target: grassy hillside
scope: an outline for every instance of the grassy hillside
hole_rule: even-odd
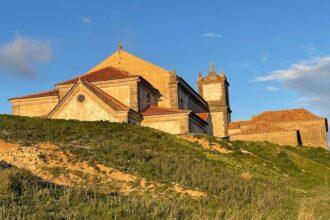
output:
[[[218,151],[204,148],[197,143],[187,142],[181,138],[151,129],[132,125],[103,122],[84,122],[40,119],[0,115],[0,139],[28,147],[41,142],[50,142],[60,146],[60,150],[73,155],[73,161],[86,161],[92,166],[103,164],[121,171],[164,184],[158,192],[121,194],[116,192],[116,188],[110,185],[106,186],[107,192],[100,190],[96,187],[79,186],[75,187],[57,186],[36,177],[27,171],[13,167],[0,169],[0,218],[24,217],[61,218],[85,217],[147,219],[171,218],[186,219],[205,219],[224,218],[253,219],[266,217],[274,219],[316,218],[330,219],[330,196],[329,192],[330,170],[330,153],[322,148],[304,148],[282,147],[267,143],[230,142],[205,136],[196,136],[213,144],[220,144],[232,153],[222,153]],[[168,194],[167,188],[174,184],[180,184],[186,188],[203,192],[207,195],[199,198]],[[65,174],[65,169],[54,170],[56,175]]]

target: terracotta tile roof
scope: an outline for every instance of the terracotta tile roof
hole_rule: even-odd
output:
[[[283,128],[281,128],[269,122],[261,122],[253,124],[250,128],[244,129],[237,133],[233,134],[234,135],[243,135],[258,134],[273,133],[277,133],[288,132],[288,130]]]
[[[229,129],[240,129],[242,125],[246,125],[251,124],[251,121],[233,121],[235,122],[230,122],[229,125]]]
[[[207,121],[208,117],[209,117],[209,113],[207,112],[204,112],[200,113],[196,113],[197,117],[198,116],[205,121]]]
[[[83,84],[91,91],[112,108],[117,111],[124,111],[129,110],[129,107],[119,101],[113,97],[104,92],[95,86],[88,82],[82,81]]]
[[[19,97],[11,98],[8,100],[22,99],[37,98],[46,97],[57,96],[59,95],[59,91],[56,89],[52,90],[51,90],[38,93],[27,95]]]
[[[306,121],[319,120],[323,118],[317,116],[310,112],[305,109],[291,109],[289,110],[269,111],[261,113],[261,114],[254,116],[253,116],[251,121],[256,122],[260,121],[277,122],[285,122],[302,121]]]
[[[185,113],[189,113],[192,111],[188,110],[177,109],[171,108],[167,108],[155,106],[150,106],[142,112],[140,113],[144,116],[161,115],[172,114]]]
[[[91,72],[85,75],[81,76],[81,80],[84,81],[92,82],[105,81],[119,79],[132,78],[137,76],[129,74],[129,73],[123,70],[119,69],[110,66],[105,68]],[[79,79],[79,77],[76,77],[72,79],[67,81],[56,84],[57,85],[68,85],[76,83]]]

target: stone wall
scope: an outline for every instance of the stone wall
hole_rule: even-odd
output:
[[[227,120],[228,115],[227,115],[226,111],[211,111],[210,113],[213,126],[213,132],[214,136],[219,137],[228,137],[228,118]]]
[[[327,132],[326,119],[321,119],[323,120],[307,121],[298,122],[278,123],[275,125],[291,130],[299,130],[301,136],[302,144],[302,145],[306,146],[317,147],[322,147],[326,148],[328,147],[327,138]]]
[[[222,85],[222,83],[211,83],[203,85],[203,96],[205,100],[210,101],[218,101],[222,100],[223,96]]]
[[[135,111],[137,108],[137,98],[133,99],[134,94],[135,95],[137,96],[137,79],[134,78],[132,79],[114,80],[102,82],[96,82],[92,84],[94,85],[103,91],[121,102],[126,105],[133,108]]]
[[[185,134],[189,133],[189,114],[187,113],[184,113],[180,114],[162,115],[148,116],[144,116],[144,118],[141,124],[141,125],[149,127],[167,132],[173,134]]]
[[[277,144],[284,146],[286,145],[293,146],[297,146],[300,144],[299,141],[298,136],[296,131],[288,131],[290,132],[276,133],[254,134],[248,135],[234,135],[230,136],[230,140],[235,141],[235,140],[248,141],[265,141]]]
[[[228,132],[229,137],[230,136],[241,131],[241,129],[229,129]]]
[[[58,102],[58,97],[53,96],[55,97],[47,97],[35,98],[16,100],[11,100],[12,106],[12,114],[15,115],[25,116],[34,117],[38,117],[43,116],[47,114],[55,107]]]

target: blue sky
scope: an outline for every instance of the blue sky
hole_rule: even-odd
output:
[[[233,111],[232,119],[247,119],[252,115],[265,110],[304,107],[324,116],[330,117],[330,12],[330,1],[324,0],[270,0],[191,1],[107,1],[103,0],[93,1],[74,0],[40,1],[32,0],[26,1],[0,0],[0,113],[10,113],[11,109],[7,98],[50,89],[56,83],[86,71],[116,50],[118,42],[123,42],[125,50],[170,70],[174,69],[195,88],[198,73],[208,74],[210,62],[214,62],[217,71],[223,70],[229,79],[231,107]]]

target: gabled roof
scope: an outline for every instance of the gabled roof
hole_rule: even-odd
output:
[[[256,122],[260,121],[277,122],[285,122],[304,121],[308,121],[324,119],[310,112],[305,109],[289,109],[289,110],[269,111],[267,111],[255,116],[253,116],[251,121]]]
[[[97,70],[84,75],[80,77],[82,81],[95,82],[102,81],[115,80],[117,79],[134,78],[139,76],[129,74],[129,73],[123,70],[108,66],[108,67]],[[76,83],[79,79],[79,75],[78,77],[76,77],[67,81],[56,84],[57,85],[68,85]]]
[[[81,82],[88,90],[89,90],[99,98],[105,103],[109,106],[116,111],[127,111],[131,109],[113,97],[109,95],[90,83],[91,82],[87,82],[78,80],[71,88],[66,94],[58,103],[52,110],[48,115],[47,117],[50,117],[64,102]]]
[[[241,131],[231,135],[244,135],[257,134],[274,133],[279,133],[288,132],[288,130],[283,128],[281,128],[271,123],[267,122],[260,122],[252,125],[249,128],[241,130]]]
[[[99,63],[86,73],[87,74],[94,71],[102,69],[105,67],[112,66],[118,68],[122,68],[129,72],[131,72],[128,70],[135,69],[135,74],[140,74],[140,71],[146,71],[146,69],[144,68],[148,68],[147,72],[148,71],[150,71],[159,74],[168,74],[169,71],[161,67],[143,59],[126,51],[127,50],[119,49],[117,51]],[[122,65],[124,61],[125,65]]]
[[[177,109],[171,108],[167,108],[155,106],[150,106],[142,112],[140,113],[144,116],[161,115],[174,114],[185,113],[189,113],[192,111],[188,110]]]
[[[56,97],[54,96],[58,97],[59,93],[60,92],[56,89],[53,90],[45,91],[33,94],[23,96],[19,97],[16,97],[8,99],[8,100],[25,99],[35,98],[48,97]]]

